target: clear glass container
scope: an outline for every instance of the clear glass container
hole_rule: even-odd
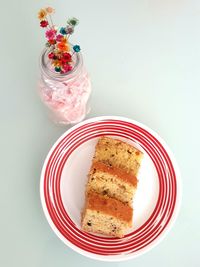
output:
[[[50,51],[47,47],[42,53],[40,59],[40,68],[41,72],[39,84],[39,93],[41,98],[43,102],[48,108],[50,112],[51,119],[56,123],[63,124],[74,124],[79,122],[83,120],[90,109],[88,102],[91,92],[91,84],[90,79],[86,70],[84,66],[82,57],[81,53],[74,53],[72,58],[74,63],[73,64],[73,69],[67,73],[63,74],[55,72],[51,65],[48,55]]]

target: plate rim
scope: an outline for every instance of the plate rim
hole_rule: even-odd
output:
[[[42,169],[40,177],[40,199],[43,211],[46,218],[51,228],[58,238],[62,241],[69,247],[80,254],[89,258],[102,261],[109,262],[117,262],[124,261],[135,258],[142,255],[146,253],[158,245],[166,236],[169,232],[176,221],[180,210],[182,199],[182,192],[181,175],[179,167],[174,155],[172,151],[164,140],[160,136],[158,133],[142,123],[132,119],[121,116],[98,116],[96,117],[90,118],[79,123],[71,127],[62,134],[54,143],[51,147],[43,163]],[[44,175],[48,161],[52,153],[61,140],[71,132],[86,124],[105,120],[119,120],[131,123],[136,125],[144,129],[154,136],[158,141],[162,144],[170,158],[173,165],[176,176],[177,192],[175,203],[175,208],[174,208],[172,216],[162,234],[158,236],[154,242],[150,244],[150,246],[141,251],[128,254],[124,256],[123,254],[117,255],[101,255],[86,251],[78,247],[65,238],[59,231],[54,224],[48,212],[45,200],[44,193]]]

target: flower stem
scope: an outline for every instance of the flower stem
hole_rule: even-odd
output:
[[[51,23],[53,29],[54,27],[51,15],[49,13],[49,16]]]
[[[46,19],[48,23],[47,28],[50,29],[51,29],[51,27],[49,23],[47,16]]]

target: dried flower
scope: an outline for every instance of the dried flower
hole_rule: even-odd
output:
[[[48,40],[49,44],[52,45],[56,44],[56,40],[52,39],[53,40]]]
[[[65,56],[63,56],[60,60],[61,65],[63,65],[67,63],[69,64],[71,61],[71,55],[68,53],[63,53],[67,55]]]
[[[72,66],[68,64],[65,64],[61,67],[63,67],[63,70],[65,73],[72,70]]]
[[[57,44],[57,47],[60,51],[65,52],[66,51],[67,53],[70,49],[69,50],[69,45],[65,42],[61,42]]]
[[[80,50],[81,50],[79,45],[75,45],[74,44],[73,49],[75,52],[80,52]]]
[[[68,24],[74,27],[77,25],[78,25],[79,22],[78,19],[77,19],[73,17],[74,18],[70,18],[67,22]]]
[[[60,32],[62,35],[66,35],[67,33],[65,28],[63,27],[61,27]]]
[[[60,42],[63,41],[64,38],[63,35],[59,34],[56,36],[56,41]]]
[[[56,10],[51,7],[48,7],[46,8],[45,9],[48,14],[53,14],[55,11]]]
[[[48,54],[49,59],[53,59],[55,55],[54,54],[53,52],[52,52]]]
[[[52,29],[48,30],[47,30],[45,34],[47,38],[52,40],[53,39],[54,39],[56,34],[56,30]]]
[[[56,68],[55,66],[55,71],[58,72],[62,71],[61,70],[61,68],[57,66]]]
[[[60,67],[61,63],[60,65],[60,60],[56,59],[54,59],[54,57],[52,62],[55,67],[58,66],[56,67]]]
[[[69,53],[63,53],[63,59],[67,61],[67,62],[71,61],[71,54]]]
[[[44,28],[48,26],[48,21],[44,20],[43,20],[40,22],[40,26]]]
[[[44,20],[46,18],[47,14],[48,13],[44,10],[46,9],[40,9],[40,11],[38,13],[38,17],[40,20]]]
[[[80,46],[78,45],[74,45],[72,49],[67,40],[74,31],[74,27],[78,24],[78,19],[74,18],[70,18],[67,22],[67,26],[59,28],[53,24],[52,17],[51,19],[51,14],[53,14],[55,10],[51,7],[47,7],[42,9],[41,9],[38,14],[38,18],[40,19],[40,26],[43,28],[47,28],[45,32],[45,36],[47,40],[46,47],[51,47],[51,49],[48,54],[48,57],[51,62],[51,64],[55,71],[61,73],[67,73],[67,72],[72,70],[73,66],[73,61],[72,57],[74,52],[80,52]]]
[[[74,28],[71,26],[67,26],[66,29],[66,33],[71,35],[74,31]]]

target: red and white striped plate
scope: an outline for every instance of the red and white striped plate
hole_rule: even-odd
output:
[[[126,118],[109,116],[110,117],[99,117],[87,120],[73,127],[62,135],[57,141],[51,149],[46,159],[42,170],[40,188],[41,200],[44,212],[49,223],[53,230],[62,241],[70,247],[81,254],[97,260],[112,261],[120,261],[132,258],[142,254],[156,245],[168,231],[175,220],[177,215],[180,203],[180,174],[175,160],[170,150],[163,140],[154,132],[140,123]],[[137,147],[144,152],[144,157],[138,177],[139,183],[136,195],[133,203],[134,209],[133,227],[125,237],[120,239],[86,233],[81,230],[80,225],[81,213],[84,203],[84,197],[85,185],[87,181],[87,175],[91,162],[97,140],[102,135],[112,136],[119,139],[124,140]]]

